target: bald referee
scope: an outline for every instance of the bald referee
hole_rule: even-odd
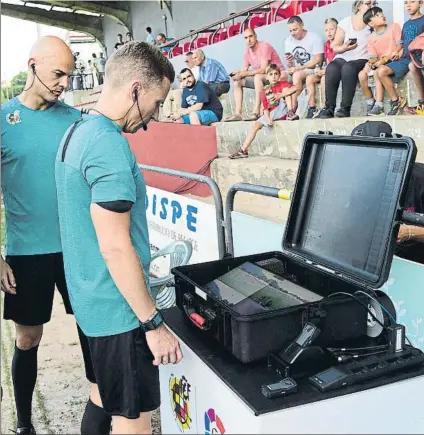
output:
[[[4,319],[15,321],[16,340],[12,366],[12,374],[17,414],[17,434],[36,434],[31,418],[32,399],[37,375],[37,351],[43,332],[43,327],[51,318],[55,286],[60,293],[67,313],[72,314],[65,278],[60,237],[54,169],[56,154],[62,137],[69,126],[81,116],[80,112],[58,101],[59,97],[68,85],[68,77],[74,69],[74,58],[68,46],[61,39],[49,36],[40,39],[30,52],[28,63],[28,76],[25,89],[19,96],[2,105],[1,164],[1,178],[6,220],[6,259],[1,258],[1,289],[5,292]],[[109,433],[111,418],[90,400],[86,410],[85,420],[90,426],[87,433],[95,434]],[[90,382],[95,383],[86,337],[78,330],[85,363],[86,376]]]

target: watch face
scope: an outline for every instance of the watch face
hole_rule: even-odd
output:
[[[163,321],[163,319],[162,315],[158,312],[157,313],[152,320],[152,321],[154,328],[158,327]]]

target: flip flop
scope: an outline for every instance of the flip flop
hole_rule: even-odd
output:
[[[249,115],[242,120],[247,121],[257,121],[255,120],[259,119],[260,115],[255,113],[253,113]]]
[[[242,121],[242,117],[239,115],[234,115],[230,116],[224,119],[224,122],[229,122]]]

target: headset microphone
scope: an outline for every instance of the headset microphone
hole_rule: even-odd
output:
[[[139,109],[138,96],[138,88],[134,89],[134,94],[135,102],[136,102],[140,117],[141,121],[141,126],[144,131],[147,131],[148,127],[146,123],[145,123],[141,114],[140,107]]]
[[[37,73],[36,74],[35,64],[31,64],[31,66],[34,76],[37,77],[38,81],[47,89],[53,94],[56,96],[56,93],[52,90],[46,85],[43,82],[39,77]],[[25,90],[29,90],[32,86],[34,82],[33,80],[33,82],[29,88]]]

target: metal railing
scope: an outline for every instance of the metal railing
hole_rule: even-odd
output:
[[[138,167],[143,170],[164,174],[198,182],[208,185],[212,193],[215,205],[216,224],[218,243],[218,249],[220,260],[224,257],[226,253],[225,233],[224,226],[225,228],[225,223],[223,211],[223,204],[221,194],[217,184],[213,179],[207,176],[188,172],[154,166],[142,164],[138,164]]]
[[[287,200],[291,200],[291,192],[288,190],[265,186],[246,183],[237,183],[239,184],[232,185],[228,191],[226,196],[225,215],[225,227],[227,231],[227,237],[228,253],[232,256],[234,256],[234,246],[232,226],[232,214],[234,207],[234,202],[237,192],[244,192],[259,195],[277,198]]]
[[[89,90],[94,88],[94,74],[92,73],[85,74],[83,73],[77,73],[79,74],[74,74],[70,76],[69,77],[69,82],[68,86],[67,91],[84,90]]]
[[[167,47],[174,47],[181,41],[191,38],[191,43],[193,43],[200,33],[207,33],[213,31],[212,40],[217,32],[222,28],[223,28],[223,24],[233,20],[233,25],[235,19],[240,17],[247,16],[243,23],[248,21],[247,20],[252,14],[267,11],[271,11],[270,5],[276,1],[274,0],[267,0],[255,6],[246,9],[240,12],[232,14],[228,17],[201,28],[193,31],[181,37],[175,39],[159,46],[160,49]],[[278,8],[278,10],[283,6],[286,1],[282,1]],[[277,15],[277,10],[273,18],[275,19]],[[172,48],[169,53],[172,58]],[[219,28],[213,30],[212,28],[217,27]]]

